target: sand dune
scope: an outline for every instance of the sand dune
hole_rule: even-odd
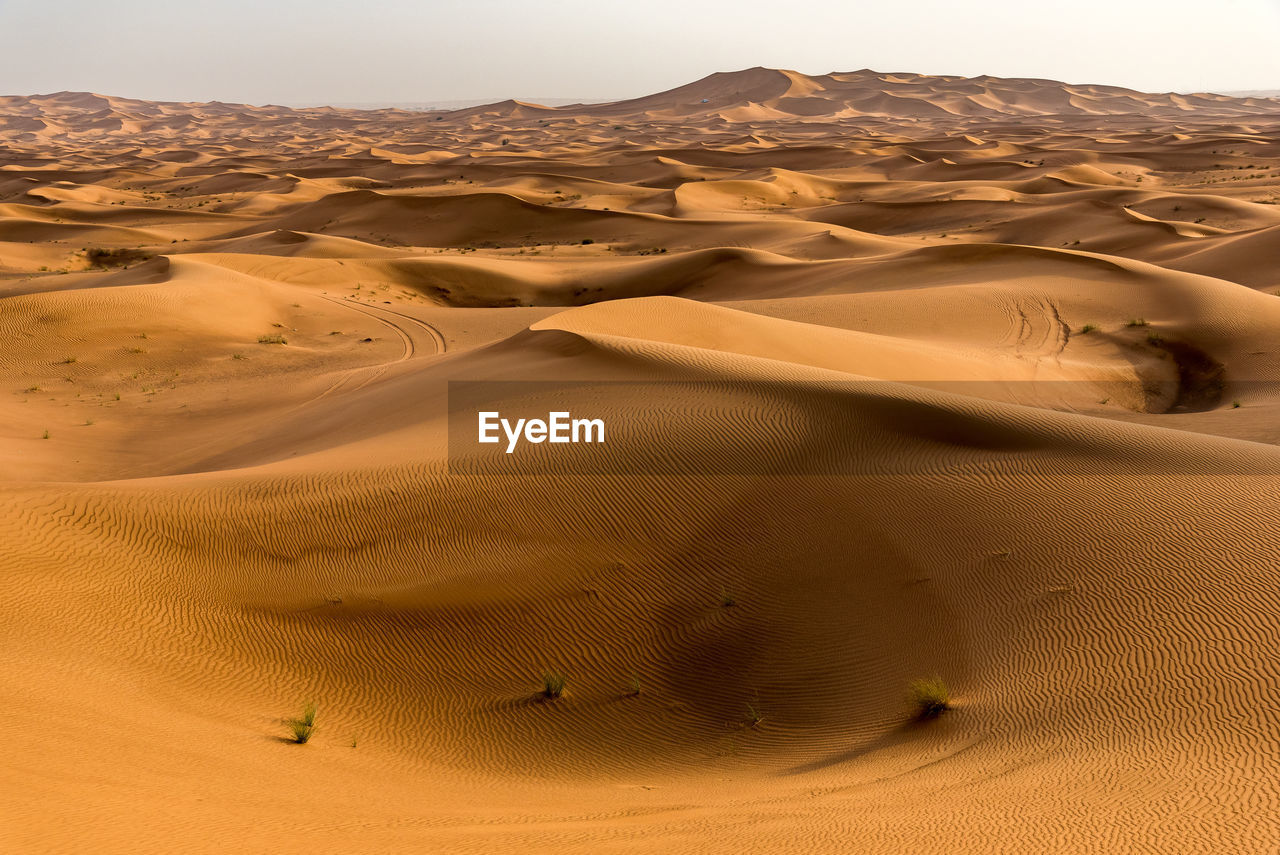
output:
[[[513,101],[447,112],[160,103],[78,92],[0,99],[0,378],[0,668],[0,851],[508,852],[1270,852],[1280,835],[1277,589],[1280,321],[1280,101],[1017,80],[855,72],[815,76],[763,68],[718,75],[642,99],[556,108]],[[574,398],[611,425],[608,445],[565,457],[546,444],[518,459],[461,444],[455,405],[464,392],[509,410]],[[938,675],[952,687],[955,707],[935,721],[914,721],[904,695],[911,680]],[[314,740],[290,745],[282,721],[312,699],[320,706]],[[567,677],[563,698],[537,696],[546,671]]]

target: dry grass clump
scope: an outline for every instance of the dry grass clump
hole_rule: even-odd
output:
[[[310,740],[314,732],[316,718],[318,710],[317,705],[313,702],[308,701],[304,705],[300,716],[283,721],[290,732],[292,741],[298,744],[305,744]]]
[[[542,697],[551,700],[558,699],[563,695],[567,682],[563,674],[556,672],[545,672],[542,677],[542,689],[540,693]]]
[[[916,720],[928,720],[936,718],[951,708],[951,697],[949,689],[941,677],[934,677],[917,679],[910,684],[908,695]]]

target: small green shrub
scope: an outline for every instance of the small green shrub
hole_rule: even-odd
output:
[[[941,678],[935,677],[918,679],[910,683],[908,697],[916,719],[925,720],[936,718],[951,708],[951,698],[949,689]]]
[[[290,732],[292,741],[298,744],[305,744],[312,738],[315,728],[315,723],[318,710],[317,705],[309,701],[304,704],[301,715],[297,717],[286,719],[284,723]]]
[[[745,719],[748,726],[753,727],[757,726],[763,722],[764,718],[763,714],[759,707],[756,703],[747,703]]]
[[[1128,322],[1127,327],[1143,327],[1148,325],[1148,322],[1143,318],[1133,318]]]
[[[1098,328],[1093,324],[1086,324],[1079,330],[1080,334],[1088,334],[1095,331]]]
[[[544,698],[551,700],[557,699],[561,697],[565,690],[567,681],[563,674],[556,672],[545,672],[542,677],[542,689],[540,693]]]
[[[281,345],[288,344],[284,336],[280,334],[258,336],[258,343],[263,344],[279,344]]]

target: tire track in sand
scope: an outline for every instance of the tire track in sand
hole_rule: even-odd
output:
[[[426,332],[435,355],[444,354],[448,347],[442,333],[432,325],[406,314],[352,300],[320,295],[325,300],[349,308],[375,320],[394,331],[402,340],[404,350],[400,357],[392,361],[375,366],[373,371],[360,382],[353,386],[347,387],[358,374],[368,370],[368,366],[348,371],[312,401],[318,401],[344,389],[354,392],[381,377],[389,366],[407,361],[418,355],[422,343],[416,339],[414,333],[418,330]],[[408,327],[386,317],[388,315],[410,322],[414,326]]]

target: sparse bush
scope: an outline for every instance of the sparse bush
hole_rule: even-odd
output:
[[[145,260],[153,256],[140,250],[120,248],[112,249],[97,247],[84,248],[84,256],[91,265],[102,267],[121,265],[137,260]]]
[[[916,719],[925,720],[936,718],[951,708],[951,698],[949,689],[941,678],[935,677],[918,679],[910,683],[908,697]]]
[[[720,603],[722,607],[727,608],[735,607],[737,603],[735,596],[722,587],[720,594]]]
[[[626,695],[629,697],[634,697],[639,696],[642,692],[642,687],[641,680],[638,674],[633,674],[628,682],[627,691]]]
[[[258,343],[263,344],[277,344],[282,345],[287,344],[287,341],[283,335],[279,334],[272,334],[259,336]]]
[[[563,674],[556,672],[545,672],[542,677],[542,689],[540,694],[545,698],[551,700],[557,699],[561,697],[565,690],[567,681]]]
[[[753,727],[757,726],[765,720],[762,712],[756,703],[748,703],[746,710],[745,720],[749,727]]]
[[[311,738],[315,729],[315,722],[318,710],[317,705],[313,702],[308,701],[304,705],[300,716],[283,721],[290,732],[292,741],[298,744],[306,744]]]
[[[1134,318],[1129,321],[1127,325],[1129,327],[1144,327],[1148,325],[1148,322],[1143,318]]]
[[[1080,334],[1088,334],[1096,330],[1098,328],[1093,324],[1085,324],[1080,330]]]

